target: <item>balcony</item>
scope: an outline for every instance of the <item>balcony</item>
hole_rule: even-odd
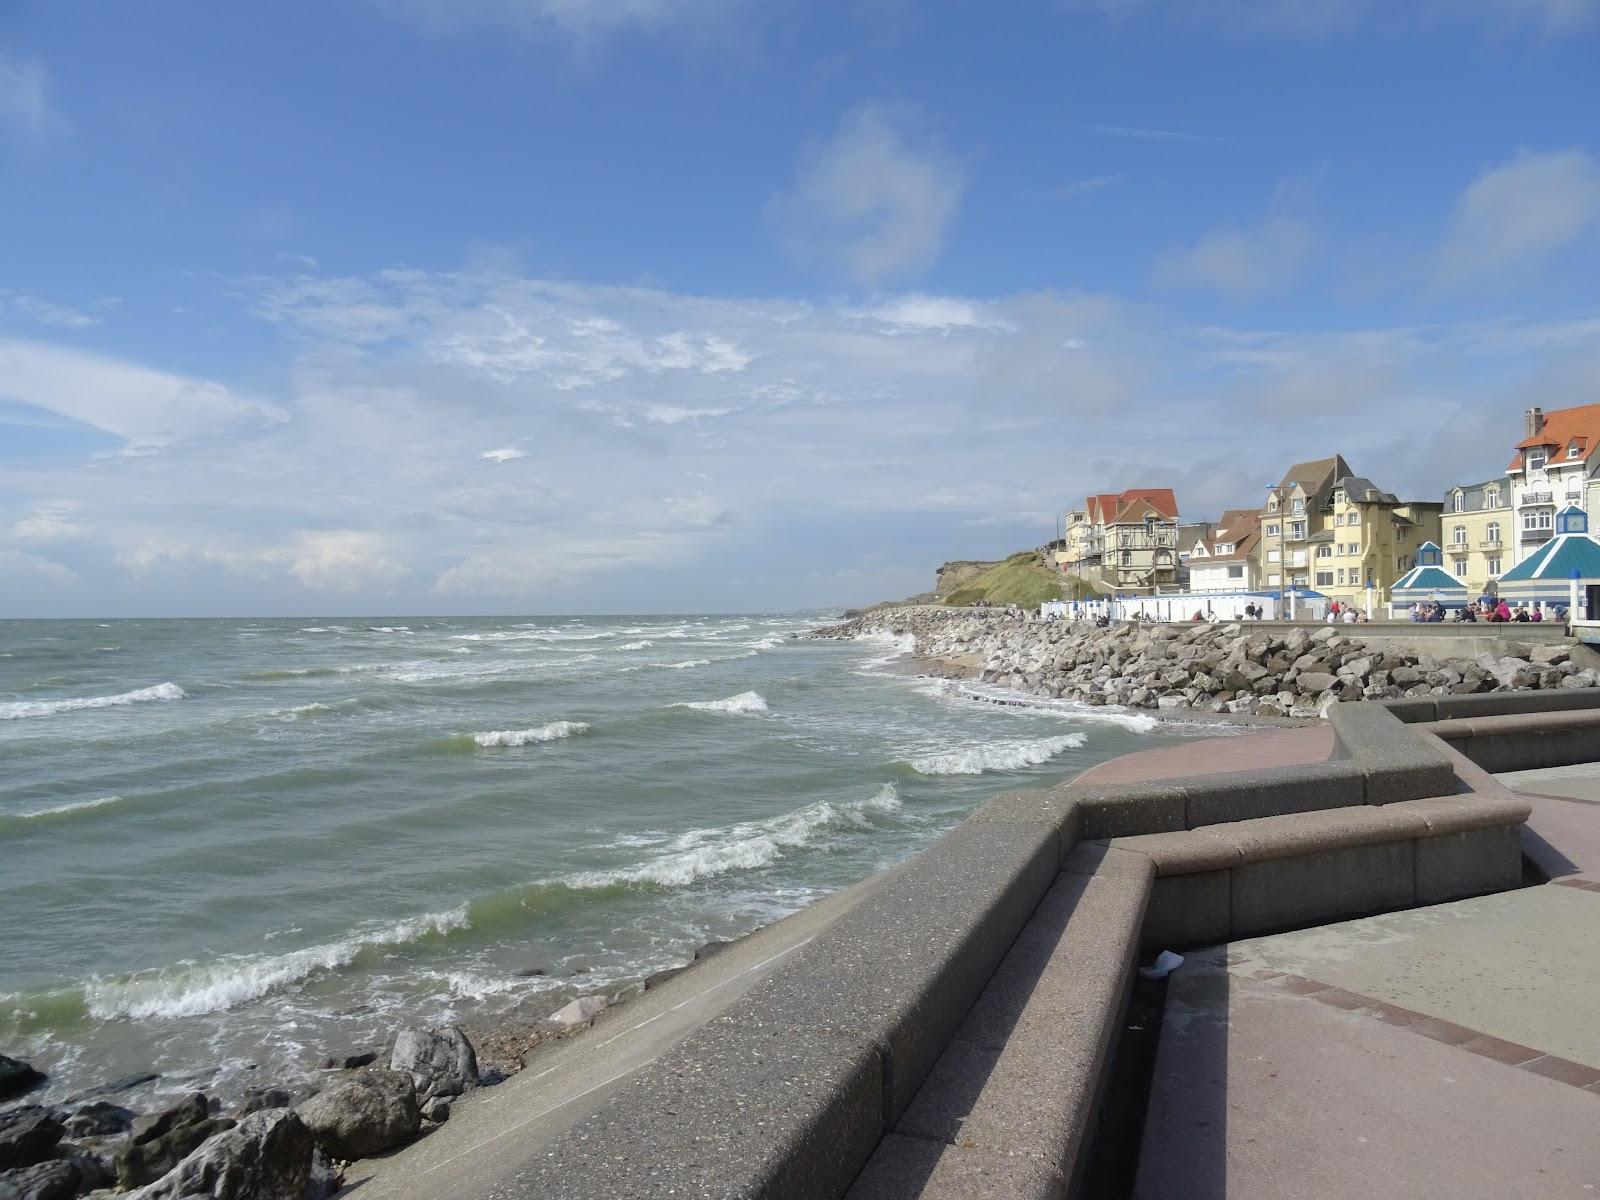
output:
[[[1554,536],[1554,530],[1549,528],[1541,529],[1522,529],[1521,534],[1521,540],[1525,543],[1541,543],[1548,540]]]
[[[1553,505],[1554,501],[1553,491],[1527,491],[1522,494],[1522,502],[1524,506]]]
[[[1503,549],[1504,544],[1502,540],[1498,539],[1482,540],[1477,543],[1477,549],[1484,551],[1499,550]]]

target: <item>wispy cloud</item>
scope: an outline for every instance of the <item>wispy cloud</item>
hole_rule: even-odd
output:
[[[40,324],[74,330],[88,328],[98,324],[101,319],[78,310],[26,293],[0,288],[0,318],[9,315],[23,317]],[[114,306],[114,302],[101,302],[101,307]]]
[[[370,0],[379,9],[428,33],[455,33],[486,29],[532,40],[556,37],[587,48],[626,33],[673,34],[694,41],[725,39],[733,34],[733,20],[748,0]]]
[[[907,108],[867,104],[847,114],[832,137],[806,151],[791,189],[773,200],[770,211],[786,246],[794,258],[840,272],[860,285],[872,286],[927,270],[941,254],[948,228],[959,208],[965,184],[963,167],[921,128],[918,114]]]
[[[1308,260],[1316,239],[1308,222],[1291,217],[1272,217],[1257,226],[1241,229],[1219,229],[1206,235],[1190,248],[1168,254],[1156,264],[1156,283],[1168,287],[1205,287],[1236,298],[1252,298],[1283,287],[1295,278]]]
[[[48,70],[38,61],[20,59],[0,50],[0,123],[7,124],[25,137],[39,140],[67,129],[66,121],[54,104],[52,79]]]
[[[1113,186],[1123,181],[1125,177],[1122,173],[1114,173],[1075,180],[1062,185],[1054,191],[1054,195],[1067,199],[1079,198],[1097,193]]]
[[[1523,271],[1541,263],[1600,226],[1600,161],[1586,151],[1575,150],[1560,152],[1521,152],[1510,160],[1481,173],[1464,191],[1456,206],[1449,232],[1433,256],[1436,276],[1442,284],[1452,285]]]
[[[1136,140],[1202,144],[1224,144],[1234,142],[1234,138],[1216,135],[1195,133],[1158,128],[1097,124],[1088,127],[1088,131],[1095,136],[1100,137]]]
[[[1095,14],[1120,23],[1147,16],[1170,17],[1190,24],[1237,33],[1317,37],[1376,29],[1423,31],[1444,23],[1471,22],[1485,27],[1504,26],[1529,28],[1547,35],[1578,33],[1600,23],[1600,0],[1406,0],[1402,4],[1393,0],[1065,0],[1068,11]]]

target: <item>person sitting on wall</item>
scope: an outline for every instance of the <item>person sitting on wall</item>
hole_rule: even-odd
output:
[[[1495,607],[1493,620],[1500,622],[1508,622],[1512,620],[1512,614],[1509,604],[1502,598]]]
[[[1531,622],[1542,622],[1544,618],[1543,615],[1543,605],[1541,604],[1533,609],[1530,616]]]
[[[1351,624],[1355,623],[1360,619],[1356,609],[1347,606],[1343,611],[1341,619],[1344,623]]]
[[[1525,604],[1521,604],[1516,609],[1514,615],[1514,621],[1520,623],[1526,623],[1531,619]]]

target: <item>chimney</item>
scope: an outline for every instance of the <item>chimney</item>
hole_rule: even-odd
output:
[[[1541,407],[1533,407],[1526,410],[1525,415],[1525,437],[1531,437],[1541,433],[1544,425],[1544,415]]]

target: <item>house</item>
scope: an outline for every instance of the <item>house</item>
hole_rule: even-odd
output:
[[[1479,483],[1454,487],[1446,493],[1442,522],[1442,547],[1449,573],[1467,585],[1470,596],[1479,597],[1513,562],[1513,520],[1511,479],[1504,476]]]
[[[1566,506],[1555,518],[1553,534],[1526,558],[1505,572],[1499,582],[1499,596],[1511,605],[1545,606],[1547,610],[1569,609],[1574,634],[1587,641],[1593,639],[1600,621],[1600,541],[1588,532],[1588,515],[1577,505]]]
[[[1596,477],[1600,469],[1600,403],[1546,412],[1536,406],[1525,411],[1524,438],[1516,444],[1516,454],[1507,471],[1511,484],[1513,559],[1519,564],[1553,537],[1556,509],[1594,505],[1600,492]],[[1585,510],[1593,517],[1595,508]]]
[[[1274,589],[1286,586],[1311,587],[1314,539],[1324,532],[1319,521],[1335,480],[1354,474],[1340,454],[1328,458],[1293,464],[1276,487],[1269,488],[1265,504],[1261,510],[1261,532],[1256,548],[1257,575],[1261,586]]]
[[[1061,568],[1082,578],[1104,594],[1148,592],[1159,587],[1171,588],[1176,585],[1178,566],[1178,507],[1172,490],[1163,488],[1145,488],[1089,496],[1083,509],[1068,512]]]
[[[1396,581],[1390,591],[1389,603],[1391,615],[1402,618],[1408,615],[1416,604],[1439,604],[1448,609],[1460,609],[1468,603],[1469,593],[1467,586],[1460,578],[1449,573],[1443,566],[1443,550],[1435,543],[1427,540],[1418,548],[1414,566]]]
[[[1374,608],[1387,604],[1394,584],[1417,565],[1417,554],[1423,543],[1439,541],[1441,502],[1402,501],[1364,477],[1351,475],[1335,480],[1321,509],[1321,529],[1313,547],[1314,588],[1342,604],[1364,609],[1370,599]]]
[[[1261,531],[1261,515],[1256,510],[1229,510],[1223,514],[1211,536],[1194,540],[1188,549],[1189,591],[1195,593],[1254,591],[1260,584],[1255,552]]]

